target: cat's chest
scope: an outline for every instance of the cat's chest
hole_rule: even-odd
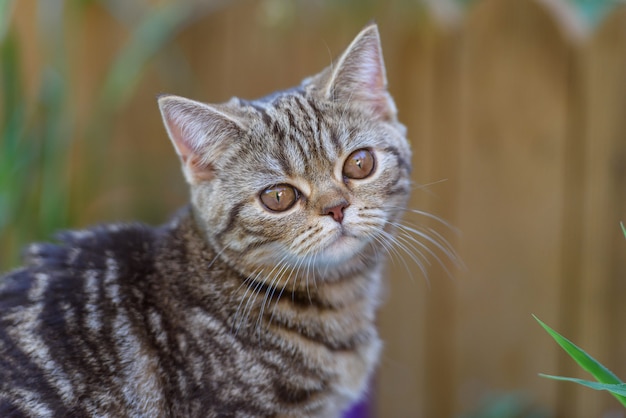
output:
[[[361,397],[377,361],[381,344],[372,327],[372,337],[350,350],[332,349],[291,330],[276,328],[266,331],[262,334],[237,334],[205,311],[196,308],[187,315],[188,332],[177,336],[178,344],[185,354],[184,376],[178,371],[180,389],[187,392],[189,387],[205,387],[205,392],[212,396],[211,402],[234,405],[244,401],[269,415],[308,417],[334,417]],[[198,410],[207,399],[189,399],[189,407]]]

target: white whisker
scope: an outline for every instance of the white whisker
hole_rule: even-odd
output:
[[[444,226],[459,236],[461,234],[460,230],[442,218],[438,216],[422,210],[402,207],[394,206],[390,206],[387,208],[403,212],[408,212],[422,216],[431,219]]]
[[[274,304],[274,306],[272,309],[272,313],[270,317],[270,321],[268,324],[268,328],[271,323],[274,317],[277,306],[283,294],[287,284],[291,277],[291,273],[288,278],[283,285],[280,292],[279,293]],[[293,274],[293,269],[292,272]]]
[[[246,290],[239,303],[236,311],[234,315],[232,327],[236,327],[234,334],[237,335],[242,324],[244,319],[243,316],[243,312],[241,312],[241,320],[239,319],[241,307],[242,307],[244,300],[246,300],[248,292],[250,291],[253,284],[259,276],[262,269],[260,268],[256,270],[241,283],[236,292],[237,294],[243,285],[247,286]],[[231,332],[233,331],[231,328]]]
[[[269,307],[269,305],[274,294],[276,289],[276,283],[280,284],[280,279],[282,279],[284,272],[288,267],[288,263],[284,262],[285,256],[275,267],[281,266],[278,270],[267,286],[264,299],[263,299],[256,323],[256,329],[260,332],[263,315],[265,309],[266,303]],[[289,280],[288,278],[286,282]]]
[[[378,235],[373,236],[373,239],[377,242],[380,247],[384,249],[388,255],[391,261],[395,264],[396,259],[400,260],[409,274],[413,282],[415,280],[412,273],[399,251],[394,247],[393,236],[382,230],[383,234],[389,235],[389,237]],[[373,245],[374,251],[378,251],[376,246]]]
[[[445,251],[448,258],[455,263],[456,268],[464,269],[465,267],[460,257],[454,248],[446,238],[441,234],[432,228],[414,224],[414,223],[403,221],[402,224],[406,229],[412,227],[417,230],[422,231],[425,237],[435,240],[443,247],[445,247]]]
[[[415,182],[412,186],[412,189],[417,190],[427,189],[432,186],[442,183],[446,182],[449,180],[444,178],[445,179],[442,179],[423,184],[415,184]],[[432,193],[430,190],[426,190],[427,192]]]
[[[218,258],[223,253],[229,248],[229,244],[227,244],[221,249],[209,263],[207,266],[208,269],[210,269]]]
[[[410,257],[413,262],[417,265],[427,282],[429,281],[428,274],[424,264],[430,265],[428,259],[424,256],[422,252],[411,246],[408,246],[396,237],[389,233],[385,232],[385,236],[394,246],[394,248],[397,247]],[[415,280],[410,269],[406,263],[403,256],[398,257],[403,263],[406,269],[409,273],[413,281]]]
[[[414,236],[409,233],[412,233],[422,238],[433,245],[447,257],[450,261],[454,263],[457,268],[462,268],[463,266],[459,256],[445,238],[439,234],[436,235],[439,239],[434,238],[423,231],[398,223],[389,223],[398,228],[404,232],[404,235],[410,239],[422,248],[429,252],[445,270],[445,264],[427,245],[420,241]]]

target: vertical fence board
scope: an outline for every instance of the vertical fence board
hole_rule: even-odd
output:
[[[566,138],[568,48],[551,16],[535,2],[518,0],[498,1],[487,0],[478,4],[468,18],[465,34],[465,82],[468,93],[464,106],[466,128],[461,147],[461,189],[459,199],[459,227],[463,232],[461,249],[469,271],[459,283],[459,334],[458,357],[462,410],[470,409],[485,393],[522,390],[544,405],[553,404],[555,395],[555,384],[538,379],[537,373],[555,371],[555,347],[531,319],[531,312],[554,324],[557,317],[560,266],[564,149]]]
[[[581,318],[583,314],[580,309],[582,294],[582,283],[584,216],[584,182],[586,171],[584,151],[586,125],[587,123],[586,92],[584,88],[586,69],[583,63],[582,52],[578,44],[570,44],[568,49],[567,69],[563,77],[567,85],[566,122],[566,140],[564,144],[562,173],[563,177],[562,191],[563,207],[560,236],[562,240],[561,248],[559,280],[559,319],[554,323],[560,333],[577,341],[581,333]],[[590,395],[588,391],[578,385],[556,385],[557,395],[556,406],[559,416],[568,417],[583,417],[588,416],[581,405],[586,403],[585,396]],[[577,365],[564,353],[558,351],[558,375],[573,376],[578,370]]]
[[[626,305],[624,301],[626,294],[626,241],[621,231],[614,233],[614,222],[621,221],[626,225],[626,119],[623,114],[626,109],[626,52],[626,7],[622,7],[621,11],[611,23],[610,29],[615,35],[615,44],[611,46],[612,52],[608,53],[605,59],[614,61],[612,89],[613,93],[610,104],[613,110],[612,132],[610,136],[609,153],[606,163],[608,173],[606,180],[610,188],[606,197],[609,204],[607,208],[607,230],[610,234],[610,248],[609,271],[611,283],[610,294],[612,298],[609,327],[612,331],[611,335],[609,360],[621,377],[626,380],[626,365],[623,360],[626,352],[626,331],[624,327],[624,320],[626,316]],[[610,88],[609,81],[605,79],[606,89]]]
[[[424,322],[425,301],[429,292],[424,278],[406,254],[401,254],[406,260],[406,265],[396,256],[388,264],[389,278],[389,292],[379,318],[382,338],[385,342],[377,386],[377,410],[380,417],[406,416],[409,411],[415,417],[424,417],[425,387],[423,368],[425,359]],[[406,125],[413,152],[413,180],[421,182],[428,176],[426,165],[428,161],[428,138],[430,130],[429,116],[431,111],[429,99],[429,84],[431,79],[432,53],[427,37],[433,23],[425,20],[424,26],[406,33],[397,46],[385,40],[383,26],[383,41],[385,49],[385,56],[391,92],[394,96],[399,110],[399,118]],[[409,206],[413,208],[423,207],[429,196],[418,189],[413,192]],[[407,213],[404,217],[405,221],[412,222],[414,218]]]
[[[450,26],[446,28],[439,27],[433,34],[433,74],[430,94],[432,106],[432,127],[430,140],[429,171],[432,181],[446,181],[431,187],[429,211],[452,225],[456,225],[458,221],[458,202],[461,120],[462,74],[460,31],[458,27]],[[433,248],[446,267],[437,266],[437,262],[433,260],[434,267],[430,279],[430,291],[426,294],[425,331],[426,350],[427,356],[424,363],[424,375],[426,392],[425,417],[457,416],[459,412],[458,400],[456,396],[459,381],[456,351],[459,343],[457,330],[459,326],[457,293],[459,273],[445,253]],[[431,221],[427,225],[442,234],[453,247],[457,246],[456,236],[452,230],[444,228],[440,222]]]
[[[626,221],[626,76],[626,7],[622,6],[611,15],[596,32],[585,51],[587,111],[588,117],[585,148],[587,175],[585,185],[585,226],[584,267],[581,312],[582,333],[580,344],[622,378],[626,379],[626,367],[623,360],[626,349],[626,335],[623,324],[626,313],[624,298],[626,294],[626,242],[619,226],[619,221]],[[586,409],[586,416],[604,416],[611,411],[620,411],[621,407],[615,400],[600,393],[592,392],[585,396],[586,401],[579,406]]]

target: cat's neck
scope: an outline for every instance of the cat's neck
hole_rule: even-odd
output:
[[[380,265],[351,272],[342,277],[325,280],[321,271],[285,271],[273,286],[267,285],[258,277],[238,269],[222,259],[219,254],[207,242],[195,221],[191,210],[187,209],[180,212],[168,228],[168,237],[157,258],[157,268],[174,279],[169,285],[178,298],[185,300],[184,306],[207,310],[224,321],[234,333],[243,335],[250,333],[258,337],[260,329],[281,333],[298,330],[307,337],[323,344],[337,347],[348,345],[373,332],[373,325],[380,292]]]

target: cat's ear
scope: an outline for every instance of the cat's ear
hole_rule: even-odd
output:
[[[328,99],[337,101],[356,102],[372,111],[374,116],[384,119],[390,119],[395,117],[396,113],[395,105],[387,90],[387,81],[379,33],[377,25],[372,22],[360,32],[330,70],[330,76],[325,87],[325,94]]]
[[[219,157],[237,137],[241,137],[243,126],[235,117],[216,107],[173,95],[163,95],[158,98],[158,103],[167,132],[183,164],[183,171],[187,181],[191,184],[212,179],[214,174],[215,163]]]

